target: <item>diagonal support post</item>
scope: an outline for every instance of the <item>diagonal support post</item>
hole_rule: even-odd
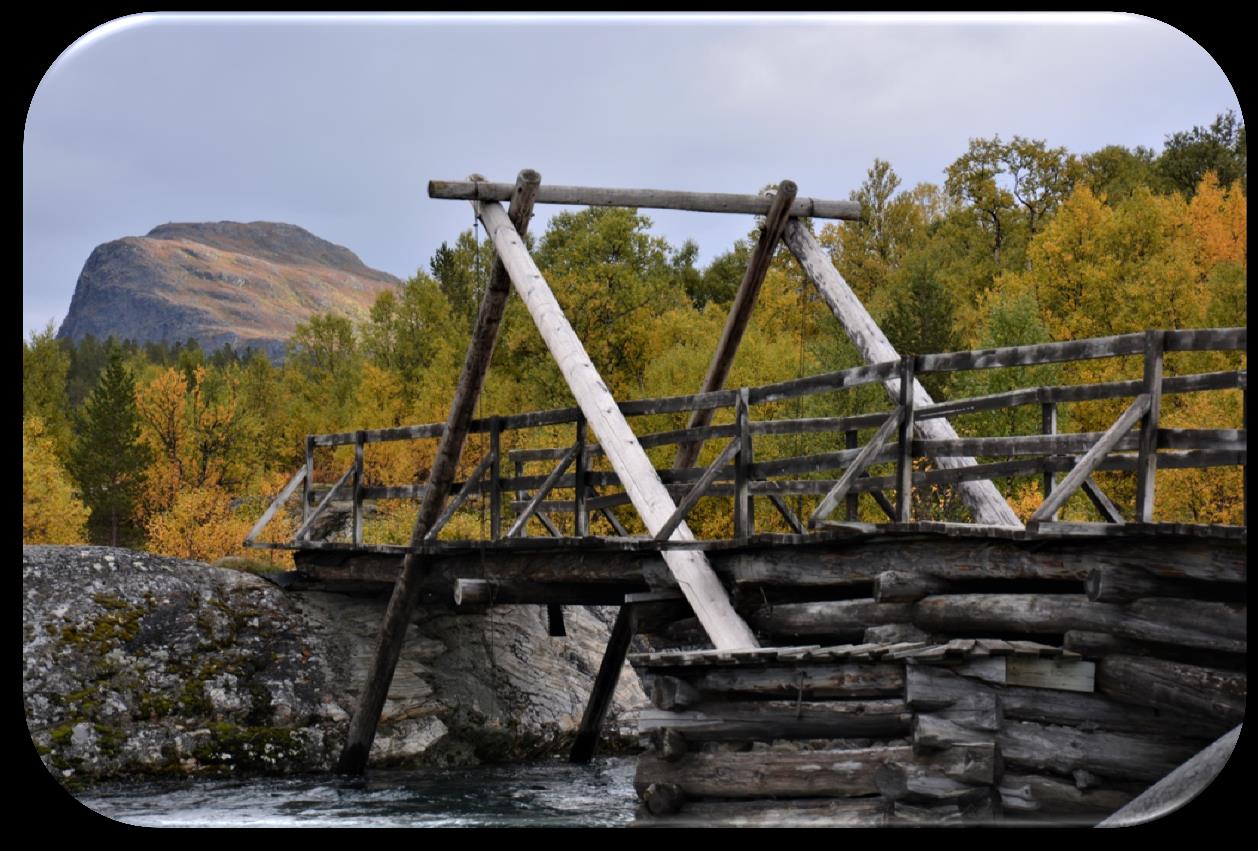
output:
[[[729,313],[726,324],[699,393],[721,390],[727,378],[739,345],[747,327],[758,295],[789,217],[791,207],[797,195],[797,186],[793,181],[783,180],[774,193],[766,219]],[[674,469],[688,468],[696,463],[704,441],[679,444],[673,465]],[[712,408],[692,412],[687,429],[703,428],[710,424],[713,414]]]
[[[818,523],[829,515],[845,497],[849,489],[886,444],[892,434],[899,428],[903,414],[903,409],[897,406],[845,471],[842,476],[820,502],[808,522],[810,527],[815,528]]]
[[[865,361],[870,364],[899,360],[900,356],[837,270],[826,253],[806,226],[792,218],[784,229],[783,238]],[[973,513],[975,521],[982,524],[1022,527],[1016,515],[990,480],[959,482],[960,494]],[[917,421],[914,425],[915,434],[922,439],[958,439],[957,433],[944,418]],[[936,464],[944,469],[977,465],[974,457],[937,457]],[[916,380],[912,391],[918,407],[930,406],[934,400]],[[898,378],[883,383],[894,404],[899,401],[900,383]]]
[[[338,761],[338,772],[360,774],[365,769],[369,752],[418,597],[424,572],[421,558],[417,553],[428,531],[434,524],[453,483],[458,461],[491,358],[505,304],[511,290],[507,273],[501,262],[496,262],[484,295],[445,428],[442,434],[428,483],[399,577],[395,584],[377,642],[377,648],[359,703],[351,720],[347,741]],[[510,207],[510,216],[504,212],[503,217],[517,238],[526,230],[541,177],[533,170],[523,170],[518,176]]]
[[[500,205],[496,203],[480,203],[480,216],[515,289],[522,299],[604,452],[651,535],[656,534],[676,509],[676,505],[563,312],[559,304]],[[759,647],[749,627],[734,610],[727,593],[702,552],[669,548],[661,554],[714,646],[720,650]],[[695,538],[683,521],[669,540],[689,541]]]

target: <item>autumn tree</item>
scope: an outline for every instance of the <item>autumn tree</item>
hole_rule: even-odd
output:
[[[140,441],[139,418],[136,407],[134,378],[124,366],[122,350],[114,346],[110,352],[108,364],[76,420],[76,439],[71,452],[68,467],[91,514],[91,524],[98,534],[106,534],[111,546],[118,546],[120,529],[124,532],[131,519],[150,455],[149,448]]]
[[[56,339],[54,327],[51,320],[43,331],[34,333],[29,342],[23,341],[22,384],[22,404],[23,418],[36,417],[42,422],[42,434],[52,441],[58,455],[63,458],[68,451],[72,441],[69,400],[67,386],[70,358],[62,344]]]
[[[90,513],[76,495],[73,484],[57,456],[53,439],[46,434],[42,420],[37,415],[23,419],[23,523],[22,540],[24,544],[76,544],[86,541],[85,525]]]
[[[1209,127],[1194,126],[1191,130],[1174,133],[1166,137],[1164,149],[1155,164],[1155,170],[1167,190],[1191,197],[1207,173],[1214,172],[1220,185],[1227,188],[1239,180],[1243,192],[1246,187],[1247,167],[1245,129],[1233,111],[1218,115]]]

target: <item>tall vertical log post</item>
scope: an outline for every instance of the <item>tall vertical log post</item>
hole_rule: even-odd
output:
[[[797,193],[797,186],[793,181],[783,180],[774,194],[764,225],[745,272],[709,369],[699,392],[704,393],[722,389],[727,378],[737,350],[746,329],[760,289],[789,216],[789,212]],[[697,462],[703,443],[699,442],[679,444],[674,463],[674,469],[691,467]],[[710,424],[713,410],[695,410],[688,421],[687,429],[702,428]]]
[[[749,483],[748,469],[752,461],[752,440],[750,432],[749,411],[749,390],[745,387],[740,389],[736,410],[736,425],[738,433],[739,447],[736,458],[735,472],[734,531],[736,539],[744,541],[755,532],[754,503],[748,487]]]
[[[657,533],[676,510],[675,503],[608,390],[505,212],[498,203],[481,203],[479,213],[516,290],[523,300],[592,430],[651,536]],[[759,646],[751,630],[733,608],[724,589],[702,552],[667,548],[661,554],[716,649],[754,648]],[[694,537],[683,521],[672,534],[670,540],[689,541]]]
[[[351,721],[347,742],[338,762],[338,772],[360,774],[364,770],[387,694],[419,593],[423,570],[421,558],[415,552],[438,517],[454,480],[457,465],[489,364],[510,286],[508,275],[501,262],[497,262],[483,298],[463,368],[412,534],[409,549],[393,591],[380,631],[377,648],[359,704]],[[502,218],[518,240],[527,227],[540,179],[538,172],[525,170],[520,172],[510,207],[510,218],[504,211]]]
[[[783,238],[866,362],[870,364],[899,360],[899,354],[843,279],[811,232],[797,220],[791,219],[785,226]],[[1021,527],[1020,521],[991,481],[962,482],[958,485],[963,499],[973,512],[975,521],[984,524]],[[957,439],[958,435],[946,419],[939,418],[915,422],[915,433],[922,439]],[[945,468],[973,466],[976,462],[974,458],[957,456],[936,458],[938,466]],[[915,381],[914,394],[918,407],[933,404],[933,400],[920,383]],[[889,380],[883,384],[893,403],[899,402],[899,378]]]
[[[898,440],[897,491],[896,512],[897,522],[904,523],[910,522],[912,505],[912,450],[914,415],[914,396],[913,389],[917,382],[914,377],[914,359],[912,355],[903,357],[901,364],[900,406],[903,411],[898,430]]]
[[[1136,497],[1136,522],[1152,523],[1153,514],[1157,457],[1157,434],[1159,426],[1160,404],[1162,387],[1164,331],[1148,331],[1145,336],[1144,393],[1150,397],[1149,409],[1143,420],[1140,441]]]

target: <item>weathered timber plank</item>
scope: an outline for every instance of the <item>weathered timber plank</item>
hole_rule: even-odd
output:
[[[1240,722],[1244,718],[1247,686],[1246,674],[1220,670],[1154,658],[1142,658],[1116,654],[1104,657],[1098,664],[1098,690],[1116,700],[1157,709],[1167,709],[1216,720],[1226,727]]]
[[[800,700],[837,699],[862,699],[900,696],[904,687],[904,671],[901,663],[831,663],[827,664],[801,664],[791,667],[714,669],[704,666],[671,669],[669,673],[697,690],[707,699],[717,700],[735,696],[764,698],[775,697]]]
[[[628,604],[621,606],[612,628],[604,654],[570,754],[570,762],[581,764],[589,762],[595,751],[600,730],[613,696],[630,643],[636,630],[634,605]]]
[[[881,451],[893,432],[898,428],[904,415],[904,407],[898,407],[888,417],[871,438],[869,442],[860,450],[843,475],[834,486],[822,499],[808,521],[809,527],[815,527],[819,521],[827,517],[844,497],[856,479],[873,461],[876,455]]]
[[[1230,328],[1169,330],[1165,332],[1165,351],[1243,350],[1247,348],[1247,328],[1243,327]]]
[[[902,603],[883,603],[859,599],[849,600],[780,604],[761,608],[751,615],[750,619],[755,628],[768,634],[789,636],[836,635],[847,633],[862,633],[867,626],[894,623],[910,623],[913,619],[913,606]]]
[[[250,530],[244,540],[245,545],[251,545],[256,537],[269,522],[278,510],[291,496],[299,485],[303,484],[306,479],[306,467],[302,466],[289,480],[270,504],[263,514]]]
[[[1144,332],[1113,336],[1019,346],[922,355],[917,358],[917,370],[922,373],[928,373],[1022,366],[1139,354],[1144,352]]]
[[[659,530],[653,537],[658,540],[667,540],[675,529],[686,517],[690,511],[705,494],[719,473],[740,450],[740,442],[736,437],[731,440],[684,497],[673,513],[662,525]]]
[[[1134,799],[1136,792],[1121,789],[1097,788],[1081,790],[1072,782],[1041,775],[1006,772],[999,782],[998,788],[1005,813],[1032,814],[1044,817],[1044,823],[1090,825]]]
[[[1194,598],[1198,587],[1196,583],[1164,579],[1140,568],[1102,564],[1089,571],[1085,584],[1085,590],[1089,600],[1095,602],[1124,603],[1147,597],[1178,597],[1190,599]]]
[[[875,576],[873,588],[873,598],[878,603],[911,603],[930,595],[946,593],[952,588],[947,581],[919,571],[895,570],[887,570]]]
[[[479,213],[517,292],[522,298],[595,435],[651,534],[656,533],[677,507],[632,432],[542,276],[501,207],[494,203],[481,203]],[[714,645],[720,649],[759,646],[750,629],[734,611],[726,593],[701,552],[670,550],[663,552],[665,560]],[[682,541],[694,539],[688,527],[682,522],[672,535]]]
[[[954,748],[926,757],[915,756],[910,747],[889,747],[831,751],[720,753],[689,753],[683,759],[671,762],[649,754],[640,756],[634,783],[640,793],[653,783],[672,783],[681,787],[688,798],[845,797],[876,794],[875,773],[884,765],[916,766],[931,775],[969,784],[994,784],[996,772],[996,759],[992,746]]]
[[[1232,652],[1245,652],[1245,607],[1240,605],[1179,599],[1167,600],[1146,599],[1125,606],[1089,602],[1086,595],[1050,594],[965,594],[927,597],[915,604],[913,623],[928,632],[965,632],[984,631],[1032,634],[1063,634],[1069,630],[1099,631],[1136,639]]]
[[[700,212],[737,213],[768,215],[773,199],[764,195],[627,188],[550,185],[539,189],[537,203],[577,206],[605,206],[686,210]],[[489,202],[507,200],[511,194],[511,184],[482,181],[449,181],[431,180],[428,185],[428,195],[432,198]],[[790,216],[834,219],[859,220],[861,216],[860,204],[854,202],[795,197],[785,212]]]
[[[869,363],[898,362],[899,354],[843,279],[826,253],[805,225],[793,220],[785,228],[783,238],[864,359]],[[1022,524],[991,481],[966,482],[960,486],[961,495],[978,522],[1018,527]],[[952,439],[958,436],[950,424],[942,420],[927,420],[915,423],[915,436],[924,439]],[[940,458],[939,465],[946,468],[971,466],[975,459],[967,457]],[[918,405],[929,406],[934,401],[918,382],[912,390]],[[891,400],[897,400],[899,395],[899,380],[893,377],[883,383]]]
[[[1196,753],[1200,746],[1184,740],[1145,737],[1105,731],[1086,732],[1078,728],[1038,724],[1034,722],[1010,720],[996,735],[996,742],[1006,763],[1067,775],[1080,770],[1096,773],[1108,778],[1148,781],[1157,780]]]
[[[644,708],[638,713],[639,732],[668,728],[679,730],[691,741],[772,741],[776,739],[803,739],[899,737],[908,734],[912,715],[901,700],[854,701],[783,701],[701,702],[680,712]]]

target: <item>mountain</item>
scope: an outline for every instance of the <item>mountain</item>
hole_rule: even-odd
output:
[[[195,337],[204,349],[216,349],[224,345],[264,348],[272,358],[282,356],[285,342],[298,323],[317,313],[334,312],[357,321],[364,319],[378,294],[401,284],[395,276],[367,267],[354,253],[291,224],[219,222],[215,223],[172,223],[158,226],[143,237],[127,237],[102,244],[92,251],[79,277],[67,316],[57,336],[77,341],[87,335],[148,342],[182,342]]]

